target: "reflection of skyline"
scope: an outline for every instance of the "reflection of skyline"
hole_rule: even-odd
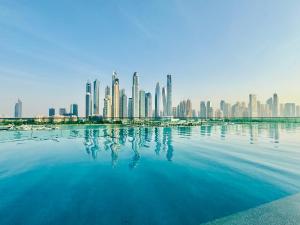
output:
[[[165,154],[165,156],[168,161],[172,161],[173,153],[174,149],[172,141],[172,128],[155,128],[147,127],[145,128],[90,128],[84,130],[84,142],[83,142],[87,154],[92,156],[93,159],[96,159],[100,150],[102,145],[105,151],[111,151],[111,156],[112,166],[115,166],[117,164],[118,158],[119,153],[126,144],[127,143],[130,147],[132,151],[132,157],[128,167],[132,169],[136,167],[141,157],[141,153],[140,152],[142,148],[147,150],[151,149],[151,144],[153,144],[155,155]],[[99,134],[103,131],[103,135]]]
[[[105,153],[110,153],[111,161],[112,166],[116,166],[120,155],[126,150],[130,157],[130,161],[127,166],[132,169],[137,167],[144,154],[151,152],[155,155],[162,157],[169,161],[173,160],[177,142],[185,142],[185,139],[199,140],[199,143],[207,138],[218,138],[223,141],[229,141],[236,136],[240,136],[242,141],[246,138],[249,144],[256,144],[268,140],[275,145],[273,147],[278,147],[280,142],[280,138],[289,137],[287,134],[292,133],[300,129],[300,124],[282,123],[284,124],[274,123],[252,123],[254,124],[208,125],[197,127],[190,127],[186,126],[178,127],[124,127],[102,126],[98,126],[66,127],[72,129],[65,129],[62,126],[60,130],[46,131],[13,131],[1,132],[0,138],[0,142],[10,142],[39,141],[51,141],[60,142],[63,138],[70,139],[75,139],[82,138],[85,152],[91,159],[95,160]]]

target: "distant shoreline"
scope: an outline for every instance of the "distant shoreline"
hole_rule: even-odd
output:
[[[74,121],[66,120],[58,122],[48,121],[38,121],[30,119],[0,119],[0,131],[11,130],[48,130],[59,129],[60,126],[79,126],[102,125],[106,126],[129,127],[178,127],[212,125],[232,125],[236,124],[269,123],[300,123],[300,118],[237,118],[215,119],[211,119],[205,120],[197,118],[184,118],[186,119],[181,119],[141,120],[121,120],[115,121],[101,120],[97,121],[85,120],[78,120]]]

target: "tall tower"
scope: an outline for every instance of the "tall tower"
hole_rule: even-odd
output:
[[[200,118],[202,119],[206,119],[207,117],[207,110],[206,106],[205,101],[201,101],[200,104]]]
[[[15,105],[15,111],[14,109],[15,118],[21,118],[22,116],[22,102],[19,98],[17,102]]]
[[[93,83],[93,113],[94,115],[98,115],[100,114],[99,105],[99,92],[100,82],[96,79]]]
[[[138,118],[139,116],[139,78],[137,72],[134,72],[133,77],[132,94],[132,117],[134,118]]]
[[[146,92],[145,99],[145,117],[150,118],[148,117],[152,117],[152,97],[150,92],[148,92],[147,94]]]
[[[127,100],[127,96],[125,92],[125,89],[122,89],[120,92],[120,117],[123,118],[127,118],[128,116],[128,111]]]
[[[128,116],[129,118],[133,118],[133,102],[132,98],[128,98]]]
[[[78,105],[76,104],[71,104],[70,107],[70,114],[74,116],[77,116],[78,118]]]
[[[144,118],[145,116],[145,91],[141,90],[140,89],[139,96],[139,116],[140,118]]]
[[[104,107],[103,108],[103,117],[106,118],[111,118],[111,112],[112,106],[111,101],[110,88],[108,85],[105,89]]]
[[[273,101],[272,116],[274,117],[278,117],[279,115],[278,111],[279,107],[279,102],[277,93],[274,93],[273,96]]]
[[[172,77],[169,73],[169,75],[167,75],[167,116],[172,116]]]
[[[157,82],[155,92],[155,118],[159,118],[160,116],[160,97],[161,99],[160,94],[160,87],[159,82]]]
[[[85,107],[86,105],[85,109],[86,107],[85,113],[86,111],[85,116],[87,117],[92,116],[92,85],[90,81],[87,81],[86,86],[86,103]]]
[[[164,117],[167,116],[167,100],[165,87],[162,87],[162,96],[163,110],[163,115]]]
[[[114,118],[119,118],[119,100],[120,102],[119,95],[119,79],[117,77],[117,73],[115,72],[113,72],[112,79],[112,108],[111,110],[113,119]]]
[[[256,95],[252,94],[250,94],[249,97],[249,117],[257,117],[257,99]]]
[[[112,112],[112,117],[115,118],[119,118],[119,110],[120,104],[119,100],[120,102],[119,87],[119,79],[117,78],[114,79],[114,84],[112,90],[113,88],[113,95],[114,93],[112,100],[113,103],[112,108],[113,109]]]

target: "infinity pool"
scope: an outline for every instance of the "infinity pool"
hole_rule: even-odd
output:
[[[0,131],[0,225],[85,224],[89,225],[100,224],[135,224],[139,225],[152,224],[200,224],[258,206],[300,192],[300,124],[252,124],[250,125],[235,125],[190,127],[156,128],[151,127],[135,128],[107,126],[62,126],[59,130],[47,131]]]

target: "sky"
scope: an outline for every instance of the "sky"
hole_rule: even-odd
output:
[[[132,74],[137,71],[140,77],[140,87],[146,91],[154,92],[156,82],[166,86],[166,74],[172,74],[173,82],[173,105],[186,98],[192,99],[193,108],[198,109],[200,100],[212,100],[213,106],[218,107],[221,98],[229,102],[248,101],[248,93],[254,93],[264,103],[274,92],[278,93],[280,102],[300,102],[300,1],[296,0],[185,0],[153,0],[149,1],[131,0],[101,0],[95,1],[59,0],[43,1],[21,0],[0,0],[0,116],[13,116],[14,105],[19,97],[23,103],[23,116],[47,115],[49,107],[69,107],[71,103],[79,103],[79,113],[84,116],[85,84],[87,80],[93,80],[97,78],[100,82],[100,106],[103,107],[104,87],[111,84],[112,71],[117,71],[121,88],[125,88],[128,96],[131,96]]]

